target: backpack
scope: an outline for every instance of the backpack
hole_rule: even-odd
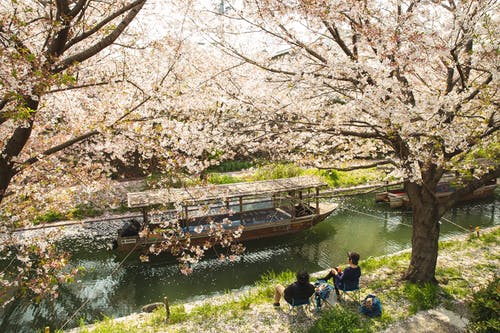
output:
[[[380,300],[377,296],[370,294],[365,297],[360,307],[360,311],[361,313],[366,315],[369,317],[380,317],[382,313],[382,306]],[[369,306],[370,301],[371,302],[371,306]]]

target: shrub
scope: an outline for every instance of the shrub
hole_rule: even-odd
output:
[[[474,332],[483,333],[500,332],[500,279],[497,277],[485,288],[475,293],[471,304],[472,316],[470,325],[470,329]]]

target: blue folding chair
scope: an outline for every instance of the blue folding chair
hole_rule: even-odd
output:
[[[339,289],[341,294],[342,299],[346,300],[345,299],[346,296],[359,304],[361,304],[360,297],[361,297],[361,293],[359,285],[359,279],[356,281],[345,281]]]
[[[292,299],[292,303],[287,303],[289,306],[289,311],[290,315],[298,316],[299,312],[299,310],[304,310],[305,314],[305,310],[309,310],[311,305],[311,298],[307,298],[309,299]]]

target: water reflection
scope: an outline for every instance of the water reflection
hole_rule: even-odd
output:
[[[44,301],[38,304],[21,301],[9,312],[0,313],[2,317],[0,332],[34,331],[49,324],[53,329],[60,327],[83,304],[82,309],[66,328],[76,326],[79,318],[84,318],[85,322],[91,322],[104,316],[120,316],[139,311],[142,305],[162,300],[163,296],[168,296],[171,302],[189,301],[208,295],[237,289],[253,284],[266,272],[305,269],[311,272],[320,270],[346,261],[346,251],[357,250],[363,259],[402,250],[410,247],[411,231],[411,212],[393,210],[381,204],[375,204],[371,195],[342,199],[339,209],[329,218],[308,231],[276,239],[265,239],[248,243],[246,253],[233,262],[218,260],[214,254],[195,266],[193,274],[187,277],[180,275],[174,258],[164,255],[154,257],[150,263],[141,263],[137,255],[132,256],[122,263],[123,255],[104,249],[111,237],[67,243],[74,251],[72,265],[85,268],[74,284],[62,286],[60,298],[52,302]],[[484,228],[500,223],[498,200],[491,201],[465,205],[454,208],[445,217],[441,226],[441,237],[446,238],[465,233],[470,224]]]

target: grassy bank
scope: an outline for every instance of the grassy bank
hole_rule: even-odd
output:
[[[138,314],[116,320],[106,319],[91,326],[82,326],[76,331],[81,332],[264,332],[378,332],[405,319],[422,310],[443,307],[464,316],[474,316],[474,308],[488,307],[491,301],[474,299],[474,293],[485,289],[491,281],[497,281],[500,265],[499,248],[500,228],[493,228],[487,233],[471,239],[464,237],[449,241],[441,242],[436,275],[439,284],[416,285],[400,280],[409,263],[410,252],[406,251],[393,255],[366,259],[360,263],[363,273],[361,281],[362,295],[375,294],[380,298],[383,306],[383,313],[380,318],[370,319],[360,315],[358,307],[355,303],[343,302],[330,309],[298,318],[290,315],[285,305],[276,310],[272,305],[273,286],[277,283],[288,284],[294,280],[294,272],[287,272],[279,274],[270,273],[264,276],[251,289],[238,293],[229,293],[197,303],[172,305],[169,321],[165,323],[165,309],[161,308],[152,314]],[[493,313],[498,310],[498,304],[491,309]]]

